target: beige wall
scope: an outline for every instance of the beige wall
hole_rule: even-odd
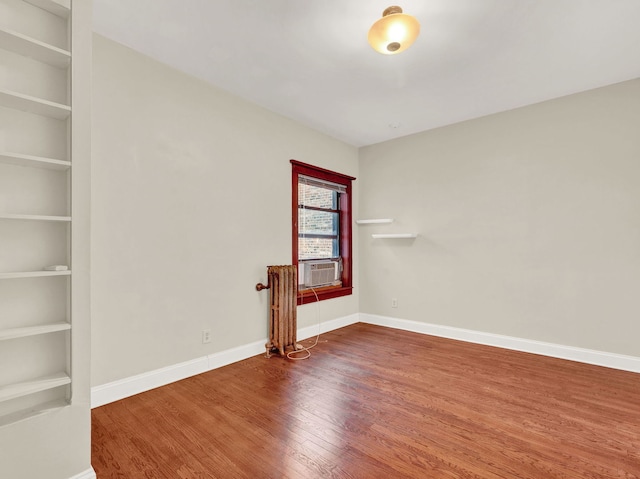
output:
[[[640,356],[640,302],[637,295],[640,290],[640,79],[362,148],[360,152],[360,217],[392,217],[397,220],[391,225],[359,227],[361,311],[381,315],[636,356]],[[371,240],[370,232],[419,232],[417,240]],[[398,309],[391,308],[391,297],[398,298]]]
[[[266,293],[254,292],[254,283],[265,280],[265,265],[290,262],[290,157],[355,176],[355,218],[394,217],[393,225],[356,226],[355,295],[321,303],[319,318],[323,320],[364,312],[640,357],[637,292],[640,285],[640,197],[636,192],[640,171],[640,147],[635,130],[640,121],[640,79],[431,131],[356,150],[167,67],[100,36],[94,36],[94,58],[92,208],[92,385],[99,385],[266,338]],[[371,240],[371,232],[419,232],[417,240]],[[299,327],[314,325],[319,311],[312,305],[299,308]],[[212,329],[213,343],[201,344],[201,329]],[[398,298],[398,308],[391,308],[391,298]]]
[[[358,177],[357,150],[228,94],[97,35],[94,39],[92,214],[92,380],[94,386],[263,339],[267,336],[267,292],[255,292],[255,283],[266,280],[266,265],[291,263],[291,158]],[[323,302],[319,312],[323,321],[358,312],[358,295]],[[314,305],[299,308],[299,327],[311,326],[319,319]],[[213,343],[202,345],[200,332],[211,328]]]

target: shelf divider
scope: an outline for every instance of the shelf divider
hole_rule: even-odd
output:
[[[70,384],[71,380],[67,374],[62,373],[55,374],[39,378],[35,380],[11,384],[4,386],[0,386],[0,402],[6,401],[28,395],[65,385]]]
[[[67,19],[69,16],[71,6],[70,4],[70,0],[25,0],[26,2],[43,9],[49,12],[62,18]]]
[[[44,334],[47,334],[62,331],[71,330],[71,324],[67,322],[57,322],[51,324],[31,326],[30,327],[12,328],[0,330],[0,341]]]
[[[0,163],[11,165],[31,167],[47,169],[60,170],[64,171],[71,167],[71,162],[68,161],[30,155],[8,152],[0,152]]]
[[[71,216],[59,216],[37,215],[9,214],[4,214],[0,213],[0,219],[15,220],[43,221],[58,222],[71,222]]]
[[[48,64],[58,68],[67,68],[70,64],[71,57],[70,52],[49,44],[45,43],[22,34],[11,30],[0,29],[0,44],[2,44],[4,49],[11,51],[16,53]]]
[[[61,120],[68,118],[71,112],[71,108],[69,106],[19,93],[6,90],[0,90],[0,106],[2,106]]]
[[[39,277],[60,276],[67,276],[71,275],[71,270],[59,271],[46,271],[41,271],[19,272],[10,272],[0,273],[0,279],[10,279],[33,278]]]

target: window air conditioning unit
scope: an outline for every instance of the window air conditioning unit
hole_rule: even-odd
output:
[[[340,264],[338,261],[326,260],[321,261],[310,261],[303,264],[304,281],[302,286],[309,287],[316,287],[334,284],[339,281],[340,268]]]

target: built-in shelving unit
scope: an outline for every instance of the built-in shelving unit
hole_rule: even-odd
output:
[[[416,233],[390,233],[386,234],[371,234],[372,238],[377,239],[408,239],[417,238],[418,234]]]
[[[0,144],[0,204],[6,205],[0,215],[0,250],[6,254],[0,256],[0,425],[25,416],[50,409],[52,404],[63,405],[70,401],[72,380],[71,361],[71,271],[34,270],[43,261],[42,266],[64,263],[71,264],[71,228],[46,225],[52,223],[71,224],[73,217],[71,206],[71,87],[71,0],[0,0],[3,18],[0,28],[0,48],[7,63],[0,81],[0,120],[8,129]],[[26,212],[42,212],[46,214],[23,214]]]
[[[367,219],[357,220],[356,223],[360,225],[367,224],[389,224],[393,222],[393,219],[387,218],[385,219]]]

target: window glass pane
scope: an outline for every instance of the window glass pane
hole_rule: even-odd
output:
[[[338,232],[339,217],[338,213],[303,209],[304,208],[298,208],[298,226],[299,236],[319,234],[337,236]]]
[[[337,209],[337,197],[338,193],[329,189],[304,184],[301,181],[298,186],[298,204],[302,205],[332,209]]]
[[[318,259],[333,258],[339,255],[334,253],[338,247],[338,239],[322,238],[309,238],[299,237],[298,244],[299,260]]]
[[[336,257],[340,256],[339,245],[339,214],[330,212],[303,209],[299,208],[298,212],[299,218],[298,226],[299,238],[298,245],[299,259],[315,259]]]

